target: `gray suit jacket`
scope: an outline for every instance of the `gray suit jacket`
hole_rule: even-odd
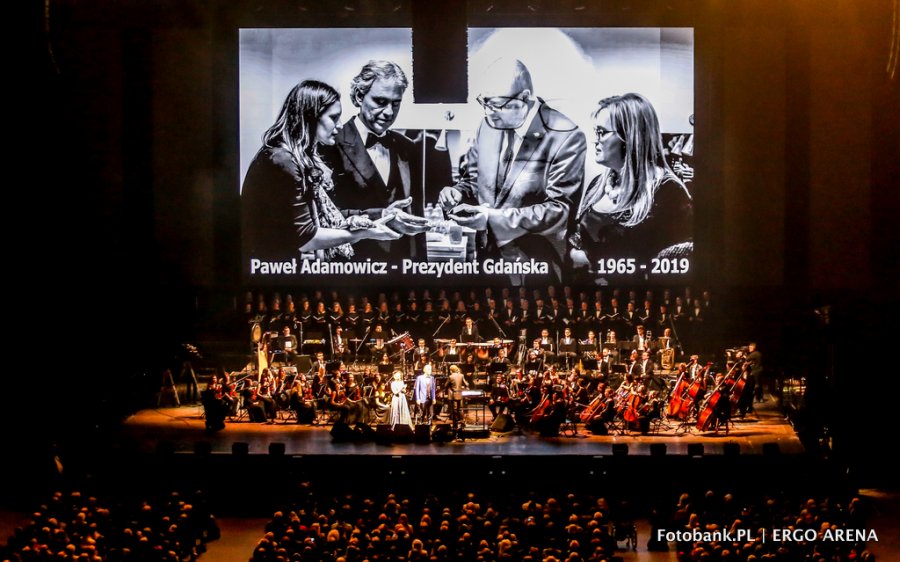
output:
[[[495,244],[502,258],[509,259],[534,257],[535,241],[539,247],[544,240],[551,246],[559,262],[565,254],[565,241],[572,214],[577,210],[583,186],[586,148],[585,136],[572,121],[541,101],[537,113],[528,130],[501,186],[496,185],[502,141],[505,131],[493,128],[484,122],[479,127],[475,142],[467,155],[467,162],[457,187],[462,191],[464,198],[490,208],[504,210],[499,216],[490,218],[488,224],[489,242]]]

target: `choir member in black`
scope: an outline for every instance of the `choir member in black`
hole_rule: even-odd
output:
[[[327,333],[327,327],[329,315],[328,311],[326,310],[324,302],[319,301],[316,306],[316,308],[312,315],[312,320],[311,331],[323,334]]]
[[[508,413],[510,397],[510,390],[503,375],[497,374],[492,388],[488,405],[494,420],[498,415]]]
[[[499,321],[504,330],[508,334],[513,334],[517,332],[518,328],[518,315],[513,302],[511,299],[507,299],[505,305],[500,314]]]
[[[364,331],[363,334],[364,338],[369,331],[373,329],[377,319],[378,313],[373,308],[371,302],[366,301],[364,305],[363,310],[360,316],[362,322],[361,326]]]
[[[342,324],[345,330],[346,337],[352,339],[361,338],[363,334],[360,333],[361,317],[360,313],[358,312],[355,304],[352,303],[348,305],[348,309],[343,319]]]
[[[593,329],[594,324],[591,310],[587,301],[580,301],[578,306],[572,317],[574,323],[576,336],[582,339],[586,338],[589,331]]]
[[[430,299],[424,302],[424,303],[420,321],[421,329],[420,335],[425,336],[430,338],[437,327],[436,320],[436,315],[433,307],[433,303]]]
[[[408,303],[406,313],[407,330],[415,337],[424,335],[421,325],[421,319],[422,315],[419,309],[417,301],[414,300]]]
[[[389,327],[392,326],[392,314],[390,310],[386,301],[381,301],[378,308],[377,315],[375,321],[385,327]]]
[[[622,315],[622,320],[626,330],[629,331],[636,328],[641,323],[639,320],[639,315],[635,307],[635,303],[629,301],[626,305],[626,309]]]
[[[397,332],[402,332],[407,331],[408,328],[406,312],[402,303],[397,301],[394,305],[391,317],[391,324]]]
[[[579,336],[579,330],[577,326],[577,319],[579,311],[574,302],[574,298],[568,297],[565,302],[565,307],[559,311],[558,320],[561,327],[568,327],[572,328],[573,332],[576,336]]]

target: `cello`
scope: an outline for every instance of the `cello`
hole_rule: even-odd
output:
[[[746,371],[742,366],[740,374],[735,381],[732,387],[730,401],[733,410],[737,409],[740,403],[742,394],[747,383],[747,379],[748,375]],[[740,362],[743,363],[745,359],[741,359]]]
[[[685,378],[686,369],[682,368],[678,379],[669,400],[666,412],[668,417],[676,419],[685,419],[690,411],[693,401],[688,392],[691,386]]]
[[[729,392],[735,383],[732,377],[734,369],[739,365],[735,364],[721,380],[716,385],[713,391],[709,396],[700,410],[696,426],[699,431],[707,431],[714,420],[717,416],[717,412],[724,393],[723,389],[727,387]]]

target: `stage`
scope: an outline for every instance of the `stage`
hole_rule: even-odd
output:
[[[482,432],[463,432],[464,440],[415,442],[410,439],[395,440],[373,439],[346,442],[333,437],[331,424],[312,425],[295,423],[292,419],[280,419],[273,424],[227,421],[224,429],[214,432],[206,432],[202,406],[198,404],[142,410],[126,419],[118,435],[120,443],[140,453],[152,453],[162,448],[177,453],[192,453],[201,450],[214,454],[232,454],[236,443],[252,455],[268,454],[273,447],[289,456],[318,456],[339,455],[362,456],[457,456],[464,455],[487,456],[604,456],[623,453],[627,445],[627,455],[646,456],[659,453],[663,444],[667,455],[714,456],[736,453],[743,455],[761,455],[777,451],[784,455],[799,455],[805,450],[789,422],[781,413],[776,402],[772,398],[756,405],[755,412],[743,420],[735,419],[728,433],[699,432],[696,428],[663,423],[646,435],[631,431],[603,436],[593,435],[580,423],[574,428],[563,426],[559,437],[543,437],[527,428],[506,433]]]

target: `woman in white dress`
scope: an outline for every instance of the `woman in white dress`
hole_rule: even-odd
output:
[[[395,371],[390,387],[392,395],[390,409],[389,423],[391,424],[392,429],[398,424],[406,424],[412,428],[413,426],[406,395],[406,385],[402,379],[402,373],[399,371]]]

